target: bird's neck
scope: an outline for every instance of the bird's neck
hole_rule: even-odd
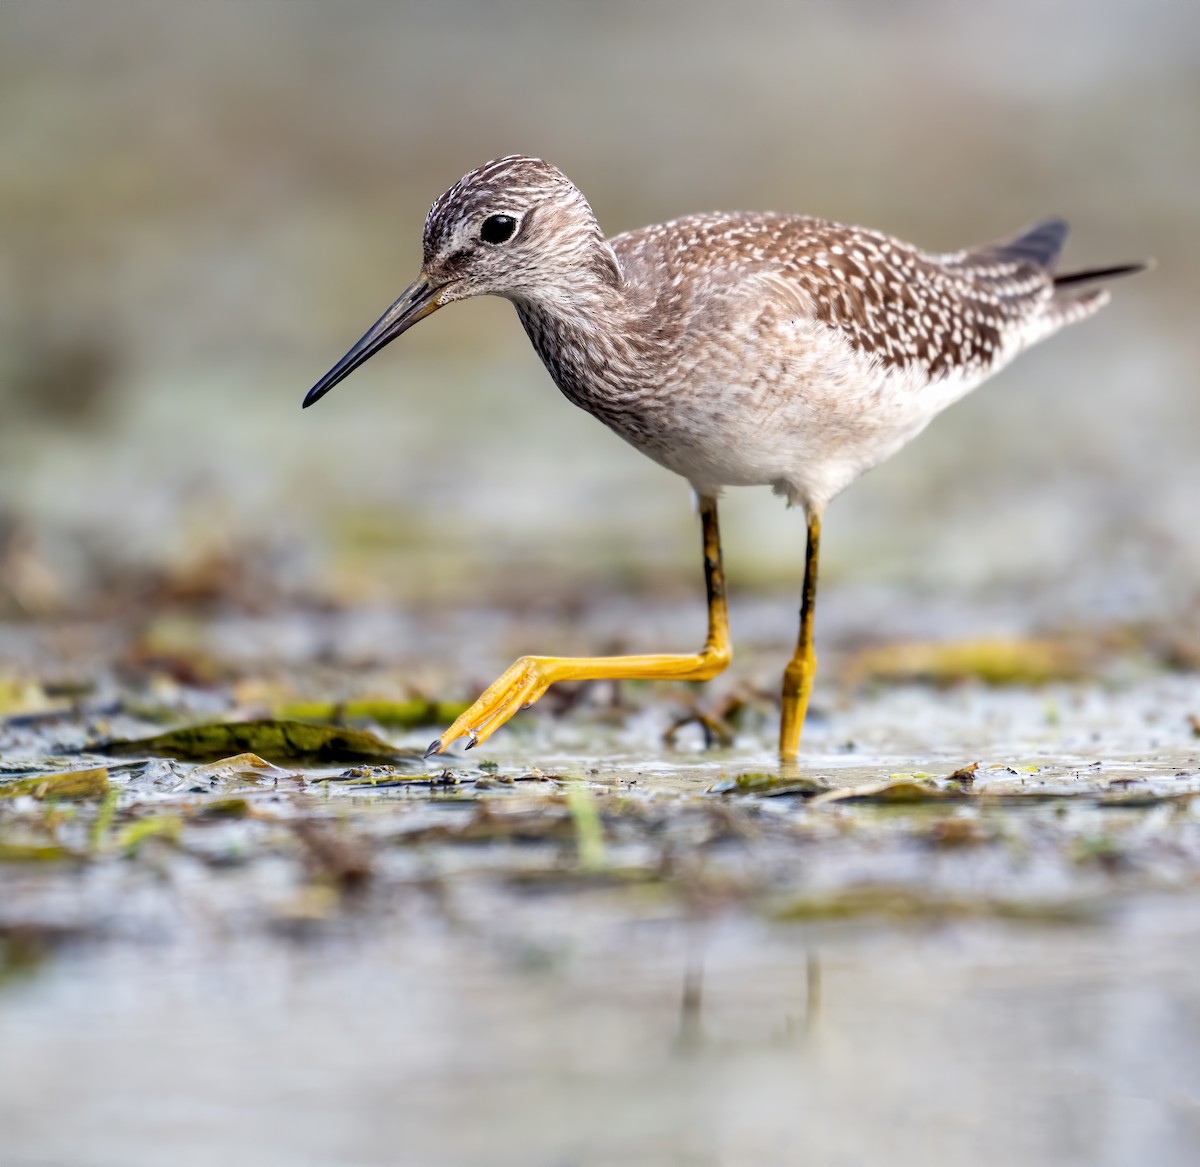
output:
[[[534,347],[561,391],[574,403],[604,419],[605,405],[628,407],[655,390],[646,378],[647,358],[656,341],[650,315],[620,280],[581,279],[578,283],[539,290],[536,297],[513,299],[521,322]]]

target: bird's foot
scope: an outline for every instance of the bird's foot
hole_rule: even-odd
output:
[[[779,751],[781,760],[791,762],[798,758],[799,746],[817,666],[816,656],[810,645],[797,651],[785,670],[781,706],[780,743]]]
[[[522,657],[511,666],[441,735],[431,743],[425,754],[426,760],[443,752],[458,739],[465,736],[470,737],[466,749],[471,749],[485,741],[517,712],[535,702],[544,694],[550,683],[544,666],[546,658]]]

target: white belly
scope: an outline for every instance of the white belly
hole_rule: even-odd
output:
[[[860,474],[884,461],[917,435],[936,415],[985,379],[1003,360],[986,373],[951,376],[931,383],[923,367],[887,370],[823,330],[823,335],[808,338],[803,358],[788,362],[788,378],[753,376],[743,383],[682,383],[654,399],[648,425],[620,434],[645,454],[688,479],[699,494],[717,495],[724,486],[769,485],[791,502],[817,513]]]

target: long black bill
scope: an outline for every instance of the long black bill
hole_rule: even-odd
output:
[[[320,379],[308,393],[303,402],[304,409],[311,406],[358,367],[417,322],[437,310],[440,305],[437,299],[438,290],[422,278],[410,285],[379,319],[325,376]]]

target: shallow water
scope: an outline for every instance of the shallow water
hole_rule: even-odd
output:
[[[822,676],[800,767],[782,773],[773,759],[773,712],[751,708],[728,749],[706,749],[695,725],[664,746],[663,730],[696,703],[708,709],[774,666],[752,647],[736,673],[708,687],[593,687],[568,707],[548,699],[478,750],[430,771],[415,761],[337,781],[344,767],[283,767],[284,778],[233,776],[197,783],[194,763],[129,759],[109,763],[115,803],[106,843],[86,852],[99,810],[83,804],[51,828],[62,845],[89,853],[81,863],[4,864],[0,921],[10,954],[0,993],[0,1115],[5,1165],[182,1163],[487,1165],[746,1164],[792,1162],[1167,1164],[1195,1162],[1200,1098],[1200,996],[1192,966],[1200,935],[1200,743],[1189,720],[1200,707],[1200,681],[1118,658],[1097,678],[1030,688],[839,687],[837,651]],[[313,642],[290,634],[301,619],[209,624],[209,644],[257,644],[240,669],[279,667],[301,687]],[[102,758],[46,759],[96,720],[8,723],[0,747],[9,774],[104,762]],[[176,722],[229,714],[229,688],[158,687]],[[26,797],[0,803],[0,835],[31,840],[52,811]],[[501,657],[514,630],[508,620],[473,620],[472,653]],[[98,667],[100,634],[74,639],[59,668]],[[315,674],[327,693],[362,681],[360,674],[328,660]],[[122,737],[159,728],[125,711],[99,720]],[[11,628],[9,644],[36,657],[47,646]],[[396,746],[425,746],[431,731],[387,733]],[[128,694],[128,681],[109,676],[97,694]],[[167,824],[160,833],[129,834],[144,822]]]
[[[452,920],[423,893],[404,897],[392,920],[307,942],[216,941],[167,951],[148,943],[77,955],[0,999],[5,1162],[13,1164],[202,1164],[222,1158],[266,1164],[772,1164],[804,1158],[830,1162],[1180,1164],[1196,1161],[1199,999],[1193,967],[1200,930],[1194,902],[1148,898],[1120,905],[1102,924],[1048,927],[991,923],[777,926],[719,911],[689,918],[650,903],[632,914],[607,892],[537,895],[493,915],[474,909]]]

